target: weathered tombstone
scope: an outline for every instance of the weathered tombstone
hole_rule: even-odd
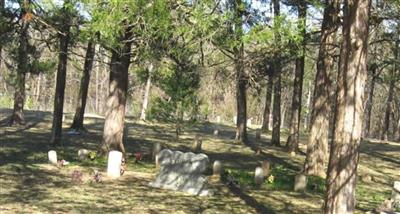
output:
[[[256,141],[259,141],[261,138],[261,130],[260,129],[256,129],[255,137]]]
[[[192,150],[191,148],[192,152],[197,153],[201,152],[202,148],[202,140],[201,136],[197,135],[196,135],[194,143],[193,141]]]
[[[80,160],[84,160],[84,159],[88,158],[89,151],[85,149],[79,149],[78,152],[78,157]]]
[[[216,160],[215,162],[214,160],[213,167],[213,175],[216,176],[220,176],[222,173],[222,163],[220,161]]]
[[[294,191],[305,191],[307,184],[307,179],[306,175],[302,174],[299,174],[295,176],[294,189]]]
[[[107,176],[115,178],[120,177],[122,160],[122,153],[118,151],[110,151],[108,156],[107,175]]]
[[[221,122],[221,117],[219,116],[216,117],[216,122],[219,123]]]
[[[236,126],[237,122],[237,116],[234,116],[233,118],[233,122]]]
[[[394,201],[394,206],[396,207],[400,207],[400,181],[395,181],[393,187],[391,199]]]
[[[266,160],[264,160],[262,164],[263,174],[264,172],[264,176],[266,179],[269,175],[270,169],[270,162]]]
[[[207,181],[205,176],[202,175],[206,168],[209,162],[207,155],[203,154],[195,154],[190,152],[186,153],[183,153],[179,151],[172,151],[168,149],[163,149],[158,155],[158,159],[160,166],[160,170],[156,177],[155,181],[148,184],[152,187],[167,189],[189,193],[194,195],[198,195],[203,196],[211,194],[210,190],[206,189],[206,185]]]
[[[251,119],[247,119],[247,125],[249,128],[252,124],[252,119],[250,118]]]
[[[265,178],[264,175],[263,169],[260,167],[256,167],[255,172],[255,183],[257,186],[261,186],[261,185],[264,181]]]
[[[48,158],[50,163],[55,164],[57,164],[57,155],[56,151],[52,150],[51,149],[48,153]]]
[[[215,131],[213,132],[214,136],[218,136],[219,132],[219,130],[217,128],[213,130]]]
[[[153,144],[153,146],[152,159],[155,160],[157,154],[162,150],[162,146],[161,143],[157,143]]]

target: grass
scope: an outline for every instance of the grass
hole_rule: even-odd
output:
[[[184,125],[179,141],[175,140],[175,132],[173,124],[154,122],[137,122],[132,118],[127,118],[128,135],[125,144],[128,153],[127,170],[120,179],[109,179],[105,176],[106,158],[96,157],[91,160],[78,160],[77,153],[79,149],[97,150],[102,137],[103,119],[99,116],[84,118],[89,133],[78,135],[66,135],[72,116],[68,115],[64,124],[63,147],[57,148],[58,158],[67,160],[71,163],[64,167],[58,167],[48,164],[47,156],[51,125],[51,114],[45,111],[40,119],[36,111],[26,112],[27,127],[0,127],[0,144],[0,213],[152,213],[265,213],[266,209],[270,213],[321,213],[326,181],[322,178],[309,176],[307,190],[303,193],[293,191],[294,176],[300,171],[304,160],[304,155],[289,156],[283,149],[269,145],[270,135],[263,135],[260,145],[264,153],[258,156],[248,147],[234,142],[235,128],[229,125],[208,123]],[[215,192],[215,196],[205,197],[196,197],[177,192],[150,188],[147,184],[154,179],[157,170],[150,156],[153,143],[162,143],[164,147],[175,150],[189,151],[196,134],[203,136],[203,148],[210,160],[210,165],[215,160],[221,160],[225,169],[238,182],[242,192],[234,192],[227,186],[210,178],[210,186]],[[371,140],[363,142],[360,156],[359,175],[369,174],[375,179],[370,183],[365,183],[359,179],[356,192],[357,202],[356,213],[362,213],[373,209],[390,196],[393,181],[400,178],[398,156],[400,152],[400,145],[393,142],[386,144]],[[254,169],[265,160],[271,161],[271,173],[274,177],[273,182],[266,181],[259,189],[254,183]],[[82,171],[84,175],[83,183],[72,182],[71,176],[74,170]],[[100,170],[104,178],[102,183],[90,182],[94,169]],[[136,162],[132,154],[138,152],[143,153],[143,160]],[[255,129],[249,129],[249,141],[254,141]],[[0,120],[10,113],[10,110],[0,110]],[[301,149],[305,150],[306,135],[302,134]],[[217,125],[221,133],[217,136],[213,136],[213,130]],[[283,131],[282,142],[286,139]],[[208,175],[211,171],[209,166]]]

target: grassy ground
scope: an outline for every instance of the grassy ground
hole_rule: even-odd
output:
[[[78,135],[70,135],[66,134],[73,115],[67,115],[64,125],[63,148],[56,149],[60,159],[70,160],[70,165],[60,168],[47,164],[47,154],[51,128],[51,114],[47,112],[37,112],[31,111],[26,113],[27,126],[21,127],[0,127],[0,213],[207,213],[320,213],[323,202],[324,180],[319,178],[310,178],[308,190],[304,193],[292,192],[294,175],[300,170],[304,159],[303,155],[290,156],[280,148],[269,145],[269,136],[263,134],[262,141],[263,154],[257,155],[248,147],[234,143],[234,128],[228,125],[206,124],[184,127],[184,132],[179,141],[175,139],[173,125],[147,122],[143,123],[127,119],[128,135],[125,145],[129,154],[140,152],[144,154],[144,160],[136,164],[133,157],[128,159],[127,171],[121,178],[114,180],[104,178],[102,183],[90,182],[93,170],[99,170],[105,175],[106,160],[101,158],[93,160],[81,161],[77,159],[77,151],[82,148],[96,150],[101,142],[103,118],[95,116],[88,117],[85,121],[89,133]],[[147,184],[155,177],[156,169],[149,157],[153,143],[159,142],[171,149],[177,149],[188,152],[196,134],[203,135],[203,149],[211,161],[222,160],[226,171],[238,181],[240,188],[229,186],[210,178],[210,184],[216,195],[209,197],[196,197],[176,192],[151,188]],[[359,180],[357,188],[357,212],[361,213],[377,207],[382,201],[390,196],[393,181],[400,178],[400,144],[391,142],[386,144],[371,140],[362,143],[359,171],[359,176],[373,175],[372,181],[367,183]],[[274,182],[266,183],[259,188],[254,187],[252,173],[266,158],[272,162],[272,173],[275,177]],[[71,182],[71,174],[75,169],[84,172],[83,183]],[[0,120],[4,120],[11,111],[2,109],[0,113]],[[214,127],[220,128],[219,136],[213,136]],[[254,140],[254,130],[250,130],[250,139]],[[306,136],[302,136],[302,141],[306,143]],[[300,145],[304,151],[306,145]]]

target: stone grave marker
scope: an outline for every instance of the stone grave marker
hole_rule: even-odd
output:
[[[153,146],[152,159],[155,160],[157,154],[162,150],[162,146],[161,143],[155,143]]]
[[[219,132],[218,128],[214,129],[214,133],[213,131],[214,136],[218,136]]]
[[[216,160],[215,162],[214,160],[213,167],[213,175],[216,176],[220,176],[222,173],[222,165],[221,161]]]
[[[307,184],[307,179],[306,175],[302,174],[299,174],[295,176],[294,189],[294,191],[305,191]]]
[[[150,182],[149,184],[151,187],[174,190],[176,191],[185,192],[194,195],[206,196],[213,194],[210,190],[206,188],[207,180],[203,173],[206,169],[209,162],[207,155],[203,154],[195,154],[191,152],[185,153],[178,151],[172,151],[168,149],[163,149],[158,155],[158,161],[160,165],[160,169],[158,173],[154,182]]]
[[[265,178],[264,175],[263,169],[260,167],[256,167],[255,172],[255,183],[257,186],[261,186],[264,181]]]
[[[197,153],[201,152],[202,148],[202,140],[201,136],[197,135],[196,134],[195,141],[193,142],[192,149],[191,147],[192,152]]]
[[[117,178],[120,177],[121,173],[122,155],[122,153],[118,151],[110,151],[108,156],[107,175],[108,176],[113,178]]]
[[[391,199],[393,200],[394,204],[394,206],[399,207],[400,207],[400,181],[395,181],[393,187]]]
[[[56,165],[57,163],[57,155],[56,151],[52,150],[51,149],[48,153],[48,156],[49,162]]]
[[[78,158],[81,160],[87,159],[88,157],[89,151],[85,149],[79,149],[78,152]]]

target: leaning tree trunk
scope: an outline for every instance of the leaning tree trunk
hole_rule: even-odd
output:
[[[71,129],[78,130],[85,130],[83,125],[85,109],[86,105],[87,98],[89,85],[90,81],[90,74],[92,69],[95,52],[95,45],[92,40],[90,40],[87,47],[84,65],[83,74],[81,80],[79,92],[79,95],[77,104],[73,121],[71,127]]]
[[[266,89],[266,93],[265,104],[263,115],[263,120],[261,129],[264,133],[265,132],[269,129],[269,122],[271,103],[273,86],[273,82],[272,75],[269,75],[268,77],[268,81]]]
[[[123,48],[117,52],[112,50],[112,54],[110,66],[110,72],[109,93],[106,104],[106,113],[103,134],[103,142],[101,146],[101,153],[104,155],[113,150],[117,150],[125,153],[123,142],[123,138],[125,117],[125,111],[127,95],[128,81],[128,73],[131,55],[132,33],[130,27],[126,27],[123,37],[119,41],[124,44]]]
[[[142,107],[140,116],[140,120],[146,120],[146,112],[148,105],[150,92],[151,86],[151,80],[153,67],[153,63],[149,63],[151,64],[148,67],[148,74],[145,88],[145,92],[144,94]]]
[[[303,79],[304,75],[305,55],[306,43],[305,39],[306,35],[306,19],[307,9],[305,4],[303,4],[298,6],[298,11],[299,15],[298,16],[299,20],[301,20],[302,24],[300,27],[300,29],[302,36],[302,51],[301,55],[296,59],[295,74],[293,92],[291,110],[291,116],[289,134],[286,146],[289,152],[293,152],[293,151],[297,152],[299,149],[299,131],[301,115],[302,97]]]
[[[325,202],[324,213],[328,214],[345,214],[354,212],[356,203],[355,192],[357,173],[357,168],[359,157],[359,147],[362,136],[362,125],[364,109],[364,89],[367,75],[368,31],[370,0],[348,0],[344,2],[343,31],[343,41],[342,41],[338,74],[335,116],[334,134],[330,152],[330,156],[328,168],[327,187]]]
[[[235,38],[238,43],[237,47],[234,48],[234,52],[236,76],[236,101],[237,107],[236,136],[236,140],[246,145],[248,140],[247,137],[247,103],[246,90],[247,78],[244,69],[244,49],[242,40],[243,32],[242,27],[243,29],[243,23],[242,19],[243,13],[241,6],[242,6],[242,0],[234,0],[234,9],[235,17],[234,15],[235,31]]]
[[[332,89],[330,77],[333,71],[334,65],[334,58],[336,50],[336,35],[338,24],[339,4],[340,0],[326,0],[327,7],[325,8],[323,22],[322,24],[321,41],[317,64],[317,71],[314,84],[314,93],[313,98],[310,125],[310,132],[308,141],[306,159],[304,165],[304,173],[310,175],[325,176],[325,162],[328,158],[328,142],[329,134],[331,109],[330,100],[330,92]]]
[[[64,99],[65,87],[66,79],[66,75],[68,55],[68,47],[70,39],[70,21],[68,15],[67,8],[68,1],[65,1],[62,11],[63,16],[62,25],[62,35],[60,32],[59,39],[59,47],[58,64],[56,82],[56,87],[54,99],[54,103],[53,120],[52,127],[51,140],[50,141],[52,145],[59,145],[61,142],[62,126],[62,122]]]
[[[371,82],[369,88],[367,100],[365,108],[365,115],[364,128],[364,132],[363,136],[365,137],[369,137],[370,133],[372,109],[373,103],[373,99],[375,87],[376,80],[377,78],[376,73],[376,69],[377,69],[375,65],[373,65],[371,69]]]
[[[273,113],[272,137],[271,142],[273,145],[280,146],[280,137],[281,115],[281,69],[281,64],[280,59],[276,59],[273,63],[273,85],[274,91],[273,108],[272,115]],[[280,15],[280,9],[279,0],[273,0],[274,16],[274,25],[278,25],[279,23],[277,20]],[[277,44],[280,44],[280,38],[279,33],[276,33],[275,38]],[[279,26],[275,26],[276,28]]]

